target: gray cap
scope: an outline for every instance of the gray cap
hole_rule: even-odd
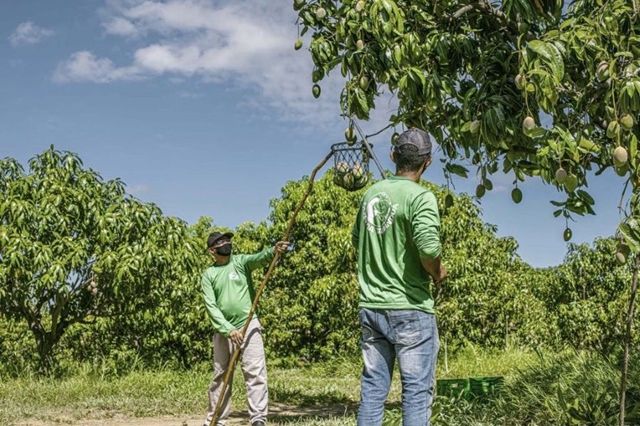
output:
[[[420,129],[416,128],[410,128],[401,134],[397,139],[394,145],[394,150],[397,150],[400,146],[409,144],[415,146],[418,150],[417,155],[431,155],[432,146],[429,135],[424,131]]]
[[[213,232],[208,236],[207,243],[207,248],[210,248],[216,244],[220,239],[225,238],[230,239],[232,238],[234,234],[230,232],[223,233],[217,232]]]

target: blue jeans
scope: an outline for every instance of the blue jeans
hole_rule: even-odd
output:
[[[429,426],[435,378],[435,371],[439,342],[435,315],[416,310],[379,310],[361,309],[360,316],[362,335],[361,345],[364,365],[361,381],[361,400],[357,422],[357,426],[378,426],[382,424],[385,402],[389,391],[395,359],[398,359],[402,385],[403,426]]]

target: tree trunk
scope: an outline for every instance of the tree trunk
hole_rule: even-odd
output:
[[[32,332],[36,341],[38,356],[38,373],[42,375],[46,375],[52,372],[52,370],[55,365],[54,348],[60,339],[64,331],[61,327],[55,327],[50,331],[46,331],[40,323],[31,327]]]
[[[624,351],[622,363],[622,370],[620,386],[619,426],[624,426],[625,422],[626,398],[627,381],[628,377],[629,353],[632,340],[632,331],[634,318],[635,304],[635,300],[637,291],[638,277],[638,269],[640,262],[640,256],[637,256],[634,260],[631,293],[628,308],[626,322],[626,331],[624,341]]]
[[[49,333],[44,331],[33,332],[37,343],[38,359],[39,363],[38,368],[38,374],[45,375],[50,373],[54,365],[53,349],[54,343],[53,343]]]

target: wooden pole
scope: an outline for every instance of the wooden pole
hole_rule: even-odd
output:
[[[284,236],[283,241],[289,240],[298,215],[312,191],[315,179],[317,173],[333,155],[333,150],[312,170],[305,194],[294,211],[290,219]],[[212,426],[215,426],[219,418],[223,402],[230,382],[233,376],[235,369],[241,350],[241,344],[233,353],[222,385],[222,389],[218,398],[211,423]],[[249,325],[255,313],[261,296],[271,276],[280,257],[280,253],[276,252],[262,281],[256,292],[254,300],[246,321],[241,331],[244,340]]]

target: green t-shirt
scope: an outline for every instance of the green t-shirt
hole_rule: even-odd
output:
[[[353,229],[353,241],[358,253],[358,278],[360,286],[360,307],[375,309],[415,309],[430,313],[434,313],[434,303],[430,288],[431,278],[422,265],[421,258],[433,259],[440,256],[441,248],[439,235],[440,223],[437,202],[434,194],[427,189],[407,178],[398,176],[392,176],[373,185],[365,194],[361,203]]]
[[[201,281],[205,304],[215,330],[223,335],[228,336],[230,332],[243,326],[248,317],[254,297],[254,288],[251,276],[253,270],[267,264],[274,254],[273,248],[269,248],[253,255],[232,254],[227,264],[218,266],[214,265],[204,271]]]

